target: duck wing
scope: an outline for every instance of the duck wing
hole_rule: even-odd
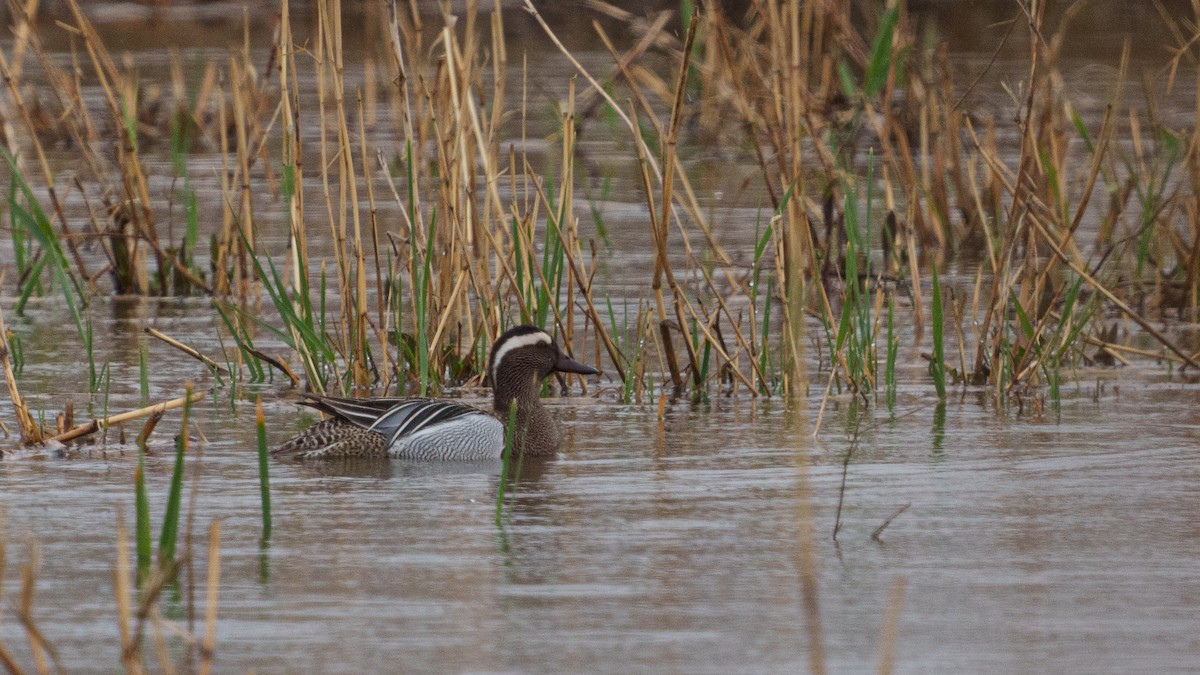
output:
[[[461,417],[473,415],[489,416],[485,411],[470,405],[434,399],[411,399],[392,408],[375,423],[370,429],[389,438],[389,446],[396,444],[399,440],[429,428]]]
[[[335,417],[368,429],[383,415],[396,406],[419,399],[397,398],[352,398],[328,396],[309,394],[300,394],[304,398],[298,402]]]
[[[473,406],[441,399],[415,398],[350,398],[319,396],[306,394],[303,403],[368,430],[378,433],[389,439],[389,444],[435,425],[468,415],[489,415],[486,411]]]

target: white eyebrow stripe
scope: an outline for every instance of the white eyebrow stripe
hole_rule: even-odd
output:
[[[493,370],[492,375],[493,384],[496,382],[501,363],[504,357],[511,351],[538,344],[548,344],[552,343],[552,339],[550,335],[543,331],[539,331],[521,335],[515,336],[505,341],[499,348],[494,356]]]

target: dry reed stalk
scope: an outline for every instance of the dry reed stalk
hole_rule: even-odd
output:
[[[1200,370],[1200,364],[1190,355],[1184,352],[1151,323],[1142,317],[1106,287],[1098,282],[1091,274],[1068,256],[1058,245],[1053,236],[1039,219],[1032,218],[1033,225],[1037,232],[1051,249],[1055,255],[1086,283],[1107,299],[1130,319],[1136,323],[1162,345],[1183,360],[1186,365]]]
[[[1200,129],[1194,126],[1188,138],[1186,160],[1188,183],[1192,197],[1186,204],[1190,234],[1193,240],[1193,244],[1186,267],[1185,289],[1190,293],[1189,306],[1193,319],[1200,314],[1200,206],[1196,196],[1200,194]],[[1171,63],[1171,74],[1168,80],[1168,91],[1173,83],[1178,60],[1189,51],[1182,46],[1185,42],[1172,22],[1168,22],[1176,32],[1177,42],[1182,45]],[[1193,105],[1194,114],[1200,119],[1200,88],[1197,89]],[[1200,6],[1194,5],[1194,14],[1200,19]],[[1200,40],[1200,31],[1196,31],[1191,40]],[[1196,79],[1200,82],[1200,66],[1196,72]],[[1160,12],[1166,13],[1160,5]]]
[[[18,76],[14,73],[0,48],[0,72],[8,86],[11,101],[17,108],[20,117],[24,123],[46,185],[47,193],[59,223],[65,227],[67,222],[47,158],[28,108],[20,92]],[[19,136],[10,130],[4,134],[10,146],[9,150],[18,168],[21,164],[21,151],[14,143]],[[68,269],[64,271],[78,296],[83,297],[79,282],[76,278],[74,271]],[[82,257],[77,250],[72,239],[67,240],[76,262],[82,261]],[[0,111],[5,117],[4,125],[8,126],[11,114],[1,106]]]
[[[476,142],[481,149],[481,156],[486,183],[486,197],[481,221],[486,224],[494,222],[496,231],[501,231],[506,212],[499,197],[499,189],[502,172],[501,165],[501,153],[498,132],[504,125],[508,61],[506,40],[504,34],[503,15],[500,9],[500,1],[496,0],[495,8],[491,15],[491,57],[492,69],[491,116],[487,123],[488,135],[484,137],[477,104],[474,97],[470,98],[472,130],[476,137]],[[494,316],[497,308],[496,295],[499,286],[490,277],[486,255],[478,257],[479,269],[473,274],[483,281],[485,288],[481,291],[476,286],[476,294],[486,298],[486,306],[491,307]],[[483,230],[491,250],[497,251],[491,228],[485,226]],[[498,324],[493,317],[481,316],[481,322],[498,329]],[[512,193],[512,199],[516,199],[516,189]]]
[[[964,328],[965,323],[964,308],[965,302],[954,292],[954,288],[950,286],[948,295],[950,302],[950,310],[949,314],[953,319],[953,326],[957,341],[959,356],[959,377],[965,382],[970,380],[967,369],[967,357],[966,336]],[[1043,322],[1042,326],[1049,326],[1048,322]]]
[[[278,37],[279,65],[279,106],[283,141],[281,145],[281,165],[291,173],[291,191],[288,197],[287,209],[289,230],[288,264],[292,274],[285,274],[289,281],[293,312],[303,320],[311,320],[300,297],[303,288],[307,288],[307,279],[303,276],[311,270],[304,206],[304,150],[302,140],[299,77],[295,56],[297,51],[291,29],[290,4],[285,0],[281,3],[280,28]],[[301,336],[297,326],[289,325],[290,336],[305,373],[319,372],[315,356]],[[308,382],[310,388],[319,393],[323,391],[324,383],[318,380]],[[298,380],[285,365],[284,369],[295,384]]]
[[[134,647],[132,628],[131,586],[130,581],[132,569],[130,560],[128,534],[119,508],[117,518],[117,554],[116,563],[112,571],[117,614],[117,619],[121,648],[121,661],[127,673],[144,672],[141,656]]]
[[[150,624],[151,630],[151,643],[158,658],[159,671],[165,675],[174,675],[177,671],[171,661],[171,656],[163,630],[163,622],[160,610],[156,606],[152,608]]]
[[[234,212],[229,195],[233,194],[231,178],[234,170],[230,162],[230,150],[229,127],[226,94],[223,88],[218,88],[215,93],[217,114],[217,125],[218,135],[216,141],[217,153],[220,158],[221,170],[218,175],[223,204],[221,218],[214,244],[211,264],[214,276],[213,287],[216,293],[223,296],[231,294],[232,289],[236,287],[237,273],[232,261],[236,260],[239,246],[236,240]]]
[[[691,273],[700,275],[704,282],[704,286],[718,305],[719,314],[713,315],[718,319],[721,313],[726,316],[733,330],[740,350],[750,356],[750,378],[756,378],[765,382],[767,379],[754,355],[753,340],[749,340],[744,336],[740,327],[740,318],[734,314],[726,297],[718,288],[709,268],[692,249],[685,231],[680,225],[680,232],[687,259],[692,264]],[[749,293],[749,289],[740,281],[733,279],[731,266],[727,263],[723,268],[730,286],[728,293],[730,297]],[[718,344],[711,339],[715,336],[706,329],[705,334],[706,342],[715,347],[718,355],[728,363],[732,363],[736,358],[738,352],[731,354],[724,344]],[[752,381],[743,376],[737,378],[750,389],[752,397],[758,395]],[[710,250],[719,257],[725,254],[720,250]],[[682,183],[686,184],[681,172],[680,177]],[[695,317],[689,303],[688,310]]]
[[[41,170],[68,248],[71,252],[78,273],[91,284],[83,257],[79,251],[75,236],[71,235],[67,220],[63,215],[51,174],[47,174],[48,166],[37,129],[29,126],[31,121],[23,100],[20,96],[20,77],[23,59],[22,52],[27,46],[32,47],[42,69],[50,90],[63,113],[57,119],[56,132],[64,123],[82,151],[82,155],[91,170],[97,175],[104,175],[95,154],[85,140],[76,121],[76,117],[82,114],[86,117],[86,110],[79,87],[60,67],[49,58],[42,46],[38,32],[27,30],[36,12],[37,0],[29,0],[24,12],[13,10],[23,17],[15,29],[13,72],[10,82],[10,92],[16,91],[13,100],[20,110],[30,138],[38,157]],[[5,136],[10,144],[9,151],[20,165],[21,159],[19,148],[12,144],[17,135],[10,127],[12,114],[3,109]],[[0,51],[0,61],[4,57]],[[80,185],[76,177],[75,184]]]
[[[402,15],[393,4],[389,32],[392,60],[396,75],[396,86],[392,88],[396,95],[395,102],[393,106],[400,119],[400,130],[410,152],[416,152],[421,146],[413,147],[413,142],[416,137],[412,122],[413,112],[412,96],[410,90],[410,78],[407,73],[404,43],[401,37],[400,19]],[[419,175],[408,176],[409,192],[412,199],[409,205],[418,221],[412,222],[409,218],[409,212],[402,208],[401,212],[408,230],[408,237],[416,237],[418,231],[424,231],[422,213],[419,198]],[[416,53],[420,54],[421,31],[415,27],[403,32],[414,43]],[[382,173],[391,185],[390,173],[384,165]],[[419,25],[419,14],[413,18]],[[391,191],[396,194],[394,184]],[[413,12],[417,14],[414,5]],[[401,203],[397,195],[397,202]]]
[[[547,218],[547,235],[552,234],[560,239],[568,266],[569,275],[575,282],[584,300],[586,311],[600,342],[604,347],[616,369],[620,380],[624,383],[626,376],[620,351],[605,327],[591,293],[590,276],[584,274],[578,264],[577,252],[579,248],[577,238],[572,238],[558,226],[552,227],[558,220],[553,218]],[[565,341],[569,346],[572,341],[566,329],[574,324],[569,317],[561,317],[556,304],[552,309],[555,315],[557,324],[564,328]],[[531,249],[530,235],[525,228],[518,228],[518,232],[522,237],[522,245],[526,251]],[[537,182],[533,181],[539,199],[543,202],[548,202],[548,197]],[[544,287],[547,283],[544,272],[534,261],[535,271]],[[532,175],[532,169],[526,164],[526,175]],[[563,213],[572,213],[564,208]],[[565,129],[574,127],[565,125]],[[526,278],[530,278],[531,274],[527,274]]]
[[[81,37],[119,133],[117,164],[119,168],[123,195],[120,206],[133,228],[133,232],[151,245],[158,256],[159,270],[163,269],[162,248],[158,245],[147,179],[141,162],[138,141],[129,121],[130,116],[136,116],[138,89],[135,78],[125,76],[119,71],[91,23],[79,7],[77,0],[69,0],[69,6],[75,23],[74,27]],[[134,273],[131,279],[136,284],[135,291],[143,295],[149,291],[144,261],[135,246],[130,247],[130,266]]]
[[[165,569],[160,567],[156,564],[148,578],[144,579],[139,585],[138,592],[139,599],[137,609],[134,615],[137,621],[130,634],[130,640],[127,648],[141,659],[142,645],[145,633],[146,623],[156,624],[156,610],[159,597],[173,582],[177,577],[179,568],[181,564],[179,560],[171,560]]]
[[[657,254],[655,265],[655,297],[660,322],[666,320],[666,304],[661,285],[664,278],[672,292],[672,304],[675,310],[675,319],[682,326],[687,325],[686,314],[697,317],[670,271],[670,263],[665,260],[666,232],[672,217],[671,208],[673,180],[673,166],[670,170],[671,176],[660,174],[657,163],[651,157],[638,129],[636,108],[628,115],[563,46],[532,5],[526,1],[526,8],[560,50],[592,85],[594,91],[604,98],[632,132],[642,172],[643,184],[651,219]],[[686,82],[692,51],[688,42],[684,49],[683,61],[672,107],[672,125],[665,136],[668,149],[664,154],[664,165],[669,166],[678,160],[672,145],[677,142],[683,88]],[[697,325],[704,333],[705,339],[727,363],[733,361],[710,331],[706,320],[698,320]],[[619,68],[631,84],[636,81],[625,68],[626,62],[619,58],[604,32],[598,28],[598,32],[614,54]],[[690,342],[685,340],[694,379],[700,377],[698,358]],[[718,256],[727,259],[707,228],[702,226],[702,230]],[[653,184],[662,184],[663,199],[657,202],[653,197]],[[739,369],[733,373],[752,391],[757,390]],[[649,106],[634,86],[634,93],[648,111]],[[692,41],[695,36],[696,22],[689,29]],[[695,205],[696,201],[692,193],[689,204]],[[737,320],[730,316],[731,324],[737,325]],[[693,206],[695,214],[700,212],[698,206]],[[655,118],[651,115],[651,121],[656,124]],[[690,186],[685,189],[691,195]],[[702,215],[697,222],[703,222]],[[697,388],[703,384],[697,381]]]
[[[992,334],[991,327],[993,320],[1002,322],[1007,310],[1007,281],[1015,245],[1015,237],[1011,236],[1011,228],[1006,228],[1006,234],[1001,241],[1000,251],[992,257],[992,277],[988,299],[982,322],[978,330],[976,357],[972,372],[977,375],[985,372],[987,362],[998,363],[999,349],[999,336],[989,346],[986,337]],[[992,189],[997,201],[1004,190],[1011,189],[1012,183],[1006,175],[1007,169],[1001,161],[993,141],[986,146],[980,142],[971,122],[967,119],[966,128],[993,178]],[[1000,377],[993,367],[990,379],[999,388]],[[910,254],[910,262],[915,263],[915,249]],[[914,268],[912,279],[919,279]],[[1001,393],[997,388],[996,395],[1000,397]],[[914,284],[914,292],[920,285]],[[994,215],[1000,212],[994,209]]]
[[[123,422],[144,417],[163,411],[174,409],[182,406],[189,402],[194,402],[204,399],[205,392],[195,392],[189,396],[185,396],[104,418],[96,418],[87,423],[78,425],[66,432],[46,439],[48,441],[65,442],[106,429]]]
[[[820,121],[813,111],[829,90],[825,71],[831,58],[826,40],[832,24],[840,23],[831,7],[820,7],[791,0],[780,4],[770,3],[761,14],[773,68],[762,75],[768,88],[767,104],[761,112],[767,122],[768,136],[774,148],[778,170],[774,182],[779,189],[792,189],[799,198],[789,200],[775,228],[776,271],[783,302],[784,391],[790,397],[802,396],[808,387],[804,354],[803,323],[807,278],[819,269],[816,256],[816,235],[805,207],[806,197],[804,156],[805,136],[820,127]],[[824,143],[817,140],[811,147],[831,184],[834,162]],[[833,323],[831,307],[821,288],[820,297],[828,320]],[[815,92],[810,81],[825,82]]]
[[[578,239],[578,220],[575,215],[574,200],[574,185],[577,132],[575,112],[575,79],[570,79],[568,89],[568,105],[562,116],[561,126],[563,133],[559,195],[556,216],[547,220],[547,233],[552,223],[557,229],[557,236],[565,253],[579,250]],[[568,344],[573,342],[575,298],[575,286],[572,282],[576,276],[576,266],[572,263],[567,266],[565,287],[566,297],[563,303],[566,307],[566,315],[562,324],[564,341]]]
[[[700,21],[694,20],[690,24],[684,47],[664,150],[664,161],[663,192],[660,201],[662,212],[657,222],[651,219],[659,255],[656,261],[652,288],[658,289],[664,274],[674,297],[676,313],[682,330],[686,325],[680,305],[687,303],[670,267],[666,249],[667,235],[671,218],[671,206],[674,200],[673,191],[675,168],[679,160],[677,151],[679,123],[682,111],[683,97],[688,77],[696,34]],[[696,389],[703,387],[697,356],[690,340],[684,339],[692,367]],[[705,329],[706,340],[719,351],[727,363],[733,361],[716,339]],[[724,302],[713,284],[708,272],[704,269],[704,274],[714,295],[724,309]],[[752,393],[756,393],[754,385],[743,377],[743,381]],[[736,320],[730,315],[731,323],[736,324]],[[697,323],[702,326],[708,325],[706,321]],[[683,240],[687,245],[687,239],[684,235]],[[696,265],[702,270],[704,265]],[[691,203],[696,204],[694,196]],[[697,206],[695,213],[700,213]]]
[[[340,2],[333,0],[334,6],[330,7],[330,0],[319,0],[316,7],[317,29],[312,52],[319,56],[315,59],[316,71],[320,166],[320,183],[337,272],[337,288],[341,303],[341,320],[333,324],[335,335],[334,341],[344,349],[350,345],[350,331],[354,302],[348,264],[345,207],[345,189],[347,177],[339,169],[338,173],[341,201],[336,201],[332,193],[329,173],[331,168],[340,169],[345,167],[339,156],[330,157],[331,142],[329,138],[331,123],[329,119],[330,95],[334,98],[334,115],[343,112],[342,95],[342,81],[338,78],[341,53]],[[339,372],[334,381],[339,381],[341,377]]]
[[[267,363],[278,370],[289,379],[292,387],[297,387],[300,383],[300,379],[288,366],[285,362],[277,357],[267,354],[257,349],[250,349],[249,353],[261,360]]]
[[[139,239],[147,241],[159,261],[158,278],[161,286],[166,283],[164,260],[170,262],[175,271],[198,288],[207,289],[203,281],[195,276],[174,254],[159,245],[146,198],[145,181],[134,147],[133,154],[119,154],[118,164],[122,171],[121,181],[126,195],[114,209],[121,219],[127,218],[133,229],[125,237],[97,227],[104,240],[105,252],[116,269],[121,266],[132,271],[121,283],[133,283],[118,290],[137,292],[148,291],[148,280],[142,258],[137,249]],[[102,178],[107,174],[106,163],[98,159],[90,141],[98,137],[83,99],[78,76],[71,78],[45,54],[35,31],[17,45],[20,50],[28,43],[37,55],[49,83],[49,88],[64,113],[57,118],[58,125],[66,129],[94,174]],[[82,37],[102,86],[108,96],[116,127],[122,132],[125,142],[119,151],[135,146],[123,118],[114,104],[120,98],[132,117],[137,105],[137,89],[128,78],[121,76],[88,24],[81,23],[76,26],[59,25],[72,33]],[[30,123],[28,115],[24,115],[32,144],[38,156],[48,193],[65,240],[75,262],[75,270],[67,270],[74,285],[76,270],[91,284],[91,279],[62,210],[53,177],[49,170],[37,131]],[[119,255],[110,239],[125,242]],[[13,100],[26,111],[18,89]],[[14,86],[18,83],[19,67],[9,82]],[[76,74],[82,71],[76,63]]]
[[[196,349],[169,336],[154,328],[148,326],[143,329],[146,334],[151,336],[200,361],[210,368],[223,375],[229,375],[228,370],[210,358],[202,354]]]
[[[225,197],[232,214],[236,203],[236,214],[233,225],[237,228],[238,236],[229,243],[236,251],[236,284],[231,290],[237,297],[250,298],[253,276],[250,271],[249,259],[255,255],[255,235],[253,229],[254,222],[250,163],[252,158],[248,128],[249,124],[248,115],[247,89],[244,85],[249,74],[232,55],[228,63],[234,139],[235,169],[229,183],[238,187],[235,198]]]
[[[468,5],[461,44],[452,27],[455,19],[446,14],[442,40],[447,66],[444,71],[448,97],[442,105],[448,109],[438,145],[445,143],[441,156],[451,174],[442,184],[441,199],[444,211],[452,216],[456,233],[451,242],[451,250],[458,251],[458,270],[447,264],[443,269],[458,286],[458,275],[466,274],[477,297],[488,298],[488,304],[495,302],[495,290],[489,282],[488,251],[500,251],[496,244],[503,229],[501,220],[506,213],[499,195],[499,150],[496,133],[503,107],[505,79],[502,70],[494,76],[491,95],[492,111],[488,126],[484,126],[476,91],[482,91],[482,67],[478,61],[475,30],[476,10],[472,3]],[[460,325],[475,325],[471,303],[442,293],[443,317],[453,310],[459,314]],[[491,22],[491,43],[504,61],[503,28],[497,11]],[[490,224],[493,218],[497,221],[497,233],[493,233]],[[499,60],[493,64],[493,74],[502,66]],[[477,196],[477,186],[482,182],[484,193]],[[435,99],[429,99],[432,111],[437,104]]]
[[[47,192],[60,223],[66,222],[53,180],[53,173],[39,138],[28,108],[20,91],[20,63],[12,65],[0,49],[0,72],[3,76],[8,87],[11,102],[15,105],[26,128],[43,176],[46,182]],[[29,37],[27,21],[21,21],[26,25],[25,32],[26,39],[19,39],[14,46],[14,57],[21,58]],[[20,157],[19,149],[14,146],[10,148],[14,157]],[[5,134],[10,145],[17,136],[13,134]]]
[[[646,123],[653,127],[657,135],[661,137],[663,133],[662,126],[654,107],[646,98],[641,88],[636,85],[644,79],[632,70],[637,66],[630,62],[628,55],[638,49],[637,45],[624,55],[619,54],[616,48],[607,34],[599,23],[594,21],[592,26],[616,63],[616,70],[628,84],[628,93],[637,104],[636,108],[648,113]],[[603,101],[609,102],[610,106],[614,105],[611,100],[604,91],[593,88],[584,91],[584,96],[597,93],[603,96]],[[640,131],[632,130],[636,136],[635,143],[640,140]],[[654,88],[667,88],[659,80]],[[671,100],[669,89],[664,99]],[[597,100],[594,105],[599,105],[601,100]],[[654,170],[657,178],[657,166]]]
[[[211,673],[215,654],[217,607],[220,576],[220,520],[215,520],[210,526],[209,530],[205,633],[200,651],[199,674],[204,675]]]
[[[15,659],[5,646],[0,641],[0,665],[3,665],[11,675],[24,675],[24,670],[20,668]]]
[[[429,342],[431,347],[440,343],[444,331],[454,311],[458,304],[461,293],[465,286],[465,282],[468,278],[468,274],[461,270],[455,276],[455,280],[448,297],[447,302],[440,314]]]
[[[288,0],[282,0],[280,12],[280,27],[277,48],[280,53],[279,62],[280,113],[283,137],[281,165],[291,169],[293,189],[289,197],[287,208],[290,232],[289,251],[293,275],[291,280],[293,294],[304,286],[299,276],[308,266],[307,239],[304,220],[303,197],[303,147],[301,140],[299,113],[299,92],[296,80],[295,45],[291,31],[290,4]]]
[[[1019,285],[1018,301],[1029,310],[1036,329],[1032,339],[1019,334],[1019,344],[1032,343],[1049,329],[1051,300],[1055,295],[1050,279],[1058,258],[1053,256],[1043,265],[1030,256],[1048,245],[1060,251],[1067,250],[1076,267],[1080,257],[1073,239],[1101,171],[1113,129],[1110,106],[1103,122],[1089,172],[1072,218],[1066,197],[1055,203],[1056,195],[1066,195],[1064,166],[1065,122],[1058,113],[1052,113],[1056,96],[1050,82],[1055,72],[1054,63],[1063,38],[1061,32],[1047,45],[1035,39],[1031,47],[1031,85],[1025,104],[1025,123],[1022,128],[1021,157],[1016,175],[1012,176],[1000,160],[992,144],[981,144],[969,121],[965,124],[980,156],[988,166],[994,181],[993,192],[1008,191],[1011,199],[999,265],[992,253],[994,275],[990,304],[979,335],[987,335],[993,316],[1005,313],[1014,283]],[[1062,234],[1041,244],[1027,224],[1031,219],[1041,227],[1051,223]],[[1031,168],[1044,155],[1060,181],[1055,185],[1039,183],[1042,171]],[[1007,271],[1014,262],[1012,256],[1024,238],[1029,242],[1024,247],[1027,257],[1026,263],[1018,264],[1011,275]],[[1017,365],[1015,384],[1035,372],[1035,361]],[[982,372],[984,360],[983,338],[975,362],[975,374]],[[1120,94],[1128,57],[1127,52],[1122,58],[1116,97]],[[1040,15],[1031,15],[1031,31],[1040,35]],[[998,334],[992,349],[994,362],[1000,346]],[[1034,350],[1022,350],[1026,358],[1035,359]],[[982,212],[981,200],[976,190],[976,203]],[[994,380],[999,385],[998,373],[993,373]]]
[[[700,21],[696,20],[690,24],[683,51],[683,57],[673,98],[669,125],[664,144],[664,175],[662,179],[663,195],[658,202],[663,214],[657,219],[653,218],[655,200],[649,199],[652,231],[655,236],[656,254],[653,287],[655,288],[658,307],[662,310],[661,282],[665,273],[676,307],[676,314],[681,326],[686,325],[678,308],[682,297],[666,254],[666,246],[669,223],[674,219],[680,230],[681,240],[688,260],[693,262],[693,268],[702,274],[708,288],[736,331],[740,345],[748,354],[753,351],[742,337],[738,319],[730,312],[722,293],[717,289],[710,273],[703,264],[699,264],[682,223],[671,207],[675,199],[673,190],[679,158],[677,152],[679,123],[684,90],[691,68],[691,59]],[[731,260],[714,238],[686,174],[679,171],[678,179],[686,197],[681,203],[705,238],[710,251],[722,265],[728,283],[734,293],[746,291],[743,283],[735,277],[729,267]],[[705,338],[708,343],[716,346],[728,364],[732,362],[722,345],[717,345],[710,333],[706,330]],[[690,342],[685,342],[695,377],[699,377],[695,354]],[[615,59],[622,63],[610,41],[597,24],[597,30]],[[651,120],[656,120],[656,115],[639,93],[636,97]],[[748,380],[741,378],[756,396],[757,390]],[[752,369],[757,370],[757,361],[751,358]],[[644,175],[643,183],[648,186],[650,182]],[[660,323],[666,319],[660,310]],[[689,307],[687,312],[695,316],[695,312]],[[673,380],[678,373],[677,368],[673,373]]]
[[[816,419],[813,425],[811,436],[814,439],[818,438],[823,424],[824,416],[829,404],[833,400],[834,394],[834,386],[838,381],[838,369],[831,366],[818,408]],[[832,363],[835,358],[831,353],[830,358]]]
[[[379,251],[379,230],[378,211],[374,191],[374,182],[369,159],[372,153],[367,145],[366,114],[360,95],[358,109],[358,130],[362,171],[367,196],[370,238],[374,269],[377,318],[374,327],[375,337],[378,343],[381,362],[381,367],[377,369],[383,379],[382,388],[385,392],[390,388],[393,369],[391,352],[389,348],[387,331],[388,321],[388,304],[385,283],[387,279]]]
[[[136,444],[143,449],[143,451],[148,453],[147,446],[148,439],[166,412],[162,410],[158,410],[150,415],[139,434],[136,440]],[[64,433],[66,428],[59,428],[59,433]]]
[[[515,283],[511,284],[520,299],[524,294],[532,294],[534,290],[534,278],[540,283],[543,288],[549,289],[552,285],[546,275],[546,271],[533,256],[527,255],[515,264],[521,265],[526,279],[526,287],[518,289]],[[529,252],[534,250],[533,234],[534,224],[540,211],[536,203],[530,212],[520,219],[520,226],[515,229],[523,250]],[[547,203],[547,211],[551,208],[548,197],[534,175],[532,168],[526,165],[525,169],[531,180],[542,203]],[[547,215],[547,239],[553,234],[559,237],[569,262],[572,254],[561,232],[551,232],[555,218]],[[562,313],[558,302],[551,299],[549,310],[553,315],[555,325],[564,326],[568,320]],[[523,308],[531,317],[533,308]],[[519,217],[515,212],[516,206],[512,205],[514,211],[513,218]]]
[[[659,347],[659,352],[664,360],[673,385],[677,392],[682,391],[683,385],[682,375],[679,368],[674,346],[674,339],[671,334],[671,328],[678,326],[669,320],[658,319],[659,332],[658,336],[660,340]]]
[[[641,137],[639,128],[620,105],[616,103],[601,84],[587,71],[560,41],[530,0],[523,0],[526,11],[532,15],[534,19],[559,50],[577,70],[589,83],[593,89],[607,102],[614,112],[624,123],[631,133],[635,143],[638,147],[649,155],[649,151]],[[647,160],[656,178],[660,177],[659,169],[653,159],[648,157]]]
[[[478,84],[479,75],[473,47],[475,10],[473,5],[467,8],[462,44],[459,40],[456,17],[445,14],[439,41],[444,58],[433,79],[419,78],[430,115],[429,126],[434,134],[439,171],[437,187],[439,221],[433,251],[439,255],[430,269],[436,271],[433,279],[427,280],[432,291],[427,309],[435,315],[456,312],[463,314],[462,323],[471,324],[469,303],[464,307],[452,295],[459,276],[464,270],[473,277],[477,268],[472,260],[482,256],[486,225],[480,221],[477,205],[476,156],[487,157],[471,129],[470,112],[471,89]],[[429,346],[429,361],[431,372],[440,369],[443,354],[437,343],[430,341]]]
[[[354,258],[355,282],[353,298],[354,304],[352,343],[351,353],[353,357],[351,370],[354,376],[354,383],[362,391],[370,388],[369,352],[366,344],[369,320],[367,297],[366,265],[361,218],[357,189],[357,181],[354,175],[353,163],[354,159],[352,144],[345,111],[343,106],[339,120],[339,137],[341,144],[341,154],[345,167],[345,172],[349,177],[347,181],[348,195],[354,231]],[[362,148],[364,163],[366,160],[365,148]],[[382,342],[386,345],[386,335]]]
[[[0,369],[2,369],[10,400],[12,401],[19,431],[24,444],[38,444],[43,442],[43,434],[41,428],[34,419],[17,385],[17,381],[10,358],[11,350],[9,342],[9,332],[4,321],[3,312],[0,310]]]
[[[13,57],[13,76],[19,81],[22,74],[25,53],[32,38],[31,25],[35,24],[39,10],[40,0],[26,0],[23,6],[19,1],[14,0],[8,4],[10,11],[16,22],[12,29],[13,33],[12,51]]]

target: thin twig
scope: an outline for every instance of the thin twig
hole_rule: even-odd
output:
[[[859,415],[856,420],[854,433],[849,447],[844,458],[837,506],[835,516],[835,523],[832,534],[833,541],[837,542],[837,537],[841,527],[841,523],[840,519],[844,502],[844,498],[848,471],[848,467],[855,449],[858,443],[862,419],[862,415]]]
[[[890,524],[893,520],[908,509],[911,505],[911,503],[905,503],[885,519],[882,524],[873,531],[870,538],[873,541],[881,543],[880,535]]]
[[[217,363],[194,348],[170,337],[160,331],[151,327],[145,327],[144,332],[149,335],[158,339],[200,361],[210,368],[223,375],[229,375],[228,370]]]
[[[274,367],[288,377],[293,387],[300,385],[300,378],[292,372],[285,362],[278,358],[267,354],[257,349],[248,349],[250,354]]]
[[[1016,18],[1007,21],[1008,27],[1005,32],[992,55],[988,63],[972,82],[966,87],[962,94],[953,105],[951,109],[958,110],[964,101],[972,92],[985,75],[989,72],[1018,22]]]

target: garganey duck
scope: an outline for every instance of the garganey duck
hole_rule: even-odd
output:
[[[500,335],[492,347],[489,364],[494,393],[493,410],[489,412],[476,407],[447,400],[420,398],[348,398],[308,395],[300,402],[330,415],[273,451],[272,456],[293,458],[380,457],[431,460],[476,460],[501,458],[504,449],[505,427],[512,404],[517,405],[514,453],[526,456],[549,456],[558,449],[558,426],[539,400],[541,382],[555,371],[588,375],[600,372],[563,354],[547,332],[532,326],[517,326]]]

